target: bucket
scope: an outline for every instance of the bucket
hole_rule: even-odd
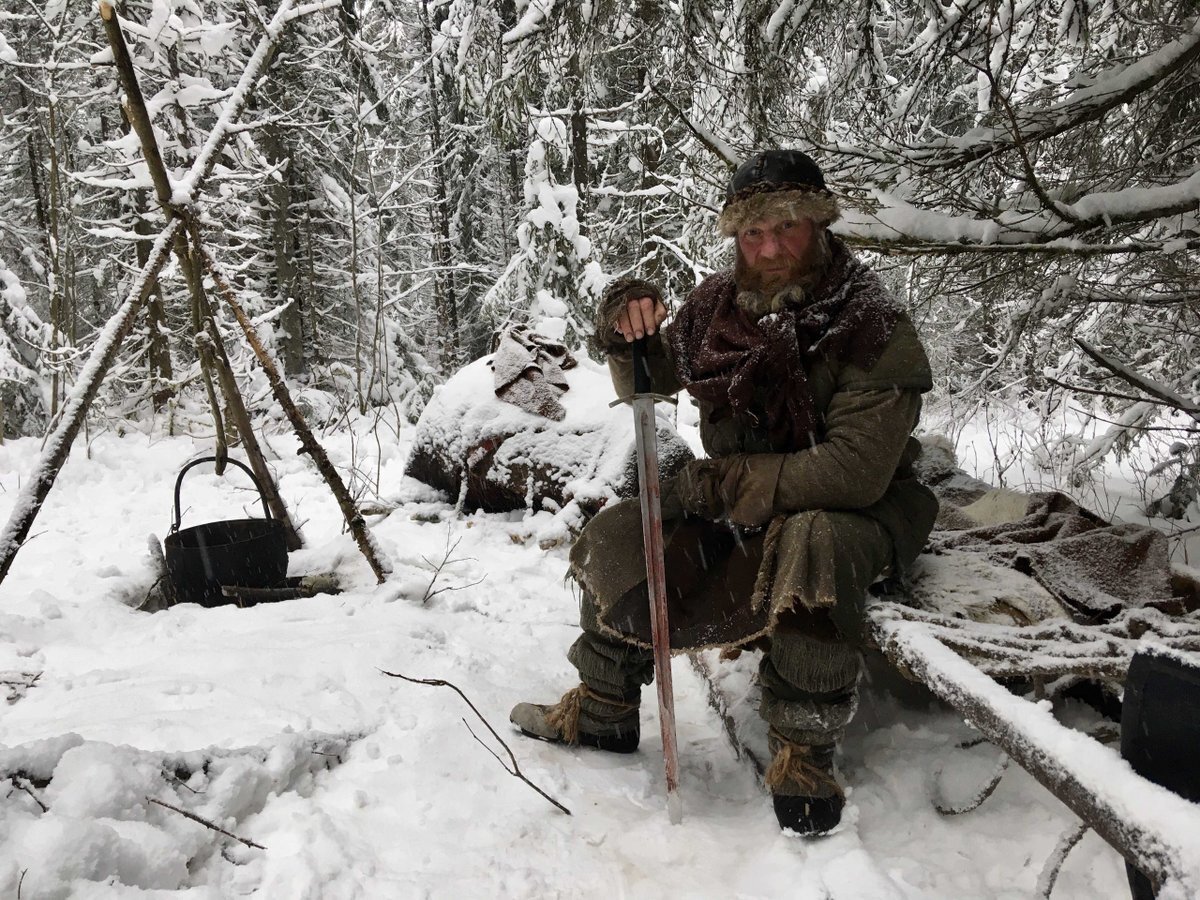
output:
[[[233,458],[226,461],[243,470],[252,480],[262,502],[265,518],[216,521],[180,530],[181,517],[180,494],[184,475],[195,466],[216,461],[215,456],[193,460],[182,468],[176,481],[174,497],[174,523],[164,542],[167,571],[178,602],[190,602],[209,607],[236,602],[222,593],[222,586],[267,588],[281,586],[286,582],[288,557],[283,523],[272,518],[259,482],[248,467]]]

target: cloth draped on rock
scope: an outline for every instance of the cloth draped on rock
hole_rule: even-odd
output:
[[[556,421],[564,419],[567,411],[558,398],[569,388],[563,372],[576,365],[576,361],[565,346],[533,331],[528,326],[520,325],[503,329],[493,337],[494,357],[492,362],[496,397],[529,412]]]
[[[693,396],[714,404],[720,414],[730,413],[753,427],[763,426],[778,450],[801,450],[819,442],[820,420],[806,376],[806,363],[816,356],[830,357],[865,370],[871,369],[892,334],[899,315],[875,273],[854,258],[840,240],[832,237],[830,263],[824,276],[803,305],[786,304],[780,311],[756,318],[738,305],[732,273],[718,273],[693,293],[674,321],[664,329],[682,383]],[[755,390],[764,384],[779,387],[757,402],[765,406],[756,410]]]

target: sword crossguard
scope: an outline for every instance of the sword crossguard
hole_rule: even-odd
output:
[[[615,407],[621,404],[631,404],[635,401],[641,399],[650,399],[656,402],[663,402],[677,405],[678,401],[677,397],[650,392],[644,393],[636,393],[614,400],[609,403],[610,408]]]

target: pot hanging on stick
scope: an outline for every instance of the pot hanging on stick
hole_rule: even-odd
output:
[[[180,494],[184,475],[195,466],[216,461],[216,457],[204,457],[190,462],[181,469],[175,485],[174,500],[174,522],[164,542],[167,571],[178,602],[191,602],[211,607],[237,601],[223,595],[222,586],[258,588],[270,588],[285,585],[288,561],[284,524],[272,517],[259,483],[250,469],[236,459],[227,459],[247,474],[254,484],[263,506],[265,519],[220,520],[180,530],[181,517]]]

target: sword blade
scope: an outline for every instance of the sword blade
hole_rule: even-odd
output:
[[[635,435],[638,467],[644,546],[651,611],[652,637],[670,819],[673,825],[682,821],[682,805],[678,790],[678,758],[670,654],[657,441],[653,396],[635,396],[632,401],[635,418]]]

